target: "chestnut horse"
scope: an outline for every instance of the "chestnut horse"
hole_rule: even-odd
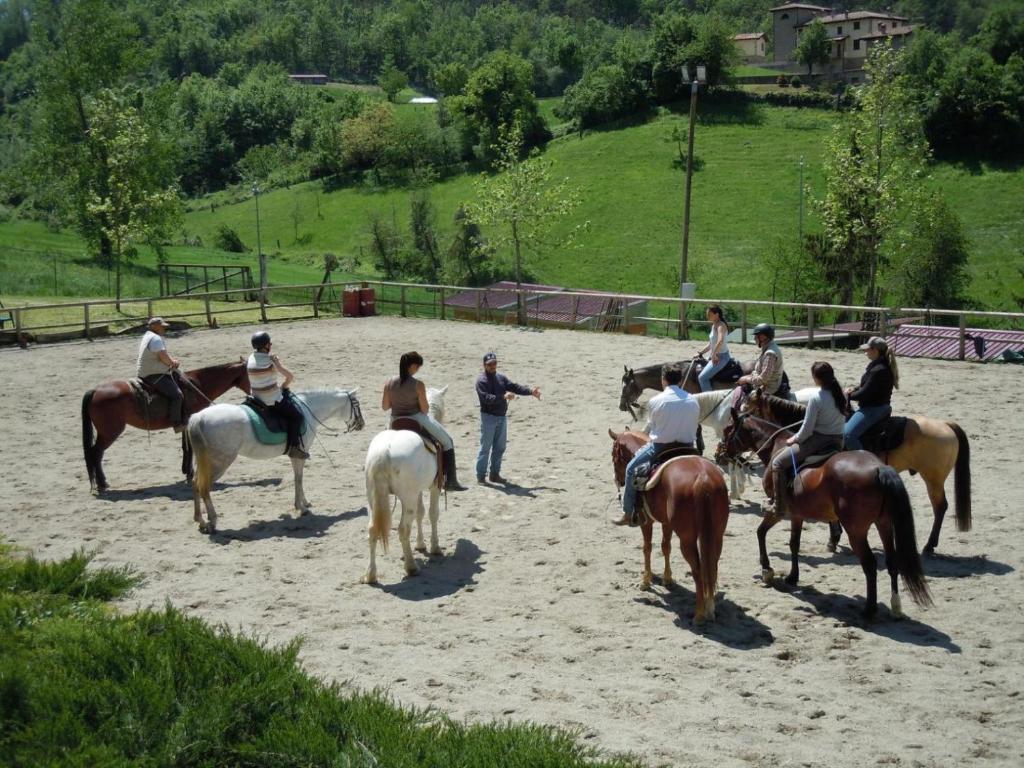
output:
[[[903,444],[894,449],[877,454],[881,460],[899,472],[908,470],[912,473],[918,473],[925,482],[934,517],[932,529],[924,548],[926,554],[933,553],[938,543],[941,526],[948,506],[944,485],[950,473],[954,471],[954,490],[956,522],[958,531],[969,531],[972,526],[971,499],[970,450],[968,438],[960,426],[954,422],[915,416],[908,417]],[[805,411],[805,406],[761,393],[753,393],[747,400],[743,409],[769,421],[786,424],[802,421]]]
[[[789,497],[791,518],[791,570],[785,581],[794,586],[799,578],[798,558],[802,527],[804,519],[841,524],[846,532],[852,549],[859,559],[867,582],[867,599],[864,613],[869,619],[877,610],[877,565],[866,536],[872,524],[876,527],[882,542],[891,583],[890,611],[895,616],[902,616],[897,575],[901,576],[913,599],[921,606],[930,605],[931,601],[916,544],[913,514],[909,497],[898,473],[869,452],[859,450],[835,453],[819,467],[801,470]],[[776,452],[786,447],[786,440],[795,433],[749,414],[742,414],[733,409],[733,420],[719,449],[734,456],[747,450],[754,450],[766,467]],[[770,584],[774,576],[766,550],[766,534],[783,516],[769,511],[757,531],[763,582]],[[772,473],[767,472],[763,481],[770,496]]]
[[[729,511],[728,491],[721,471],[711,462],[701,457],[688,456],[672,460],[665,466],[659,483],[652,490],[639,493],[638,504],[644,504],[654,519],[646,516],[641,526],[643,535],[644,570],[641,587],[646,590],[652,582],[651,559],[653,524],[655,519],[662,524],[662,552],[664,559],[663,585],[669,586],[673,581],[669,562],[672,532],[678,536],[683,555],[690,567],[695,583],[696,602],[695,623],[715,619],[715,598],[718,568]],[[628,431],[618,433],[608,430],[613,443],[612,458],[616,485],[621,488],[624,483],[626,466],[639,448],[647,442],[647,434]]]
[[[127,425],[149,431],[169,428],[172,424],[165,415],[150,415],[140,409],[132,387],[127,380],[114,380],[87,391],[82,400],[82,422],[84,455],[91,487],[102,492],[109,487],[102,466],[104,452],[121,434]],[[215,399],[233,387],[237,387],[248,395],[251,391],[245,361],[239,361],[189,371],[184,374],[199,391],[194,391],[186,384],[181,386],[184,397],[183,414],[186,421],[190,415],[207,407]],[[183,457],[182,472],[191,479],[192,463],[191,451],[183,432],[182,439]]]

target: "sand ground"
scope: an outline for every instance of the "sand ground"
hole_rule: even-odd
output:
[[[679,587],[639,591],[641,533],[609,525],[616,508],[607,428],[622,428],[629,416],[617,411],[622,364],[636,366],[685,357],[700,345],[669,340],[381,318],[274,325],[275,350],[299,376],[295,388],[359,387],[368,424],[364,432],[323,436],[306,471],[306,491],[316,513],[301,519],[291,517],[292,481],[289,461],[238,460],[214,491],[222,530],[214,537],[201,536],[192,522],[191,494],[179,477],[179,444],[170,432],[148,434],[131,429],[106,454],[110,493],[91,496],[81,455],[81,394],[102,380],[133,374],[138,337],[0,351],[0,369],[10,408],[2,424],[0,502],[3,536],[46,557],[63,557],[79,546],[98,551],[99,564],[134,564],[147,578],[125,607],[173,604],[193,614],[265,637],[272,644],[304,636],[303,662],[311,673],[364,688],[381,688],[405,705],[430,706],[465,720],[527,719],[578,730],[584,742],[603,750],[635,753],[650,765],[713,766],[1024,765],[1024,592],[1021,588],[1020,368],[904,359],[896,410],[958,420],[972,440],[974,531],[958,534],[949,513],[937,555],[924,561],[936,606],[924,612],[905,597],[906,620],[862,622],[864,576],[848,549],[829,555],[824,525],[809,525],[803,536],[802,584],[795,588],[760,586],[755,536],[762,493],[756,483],[732,509],[720,567],[718,623],[700,631],[694,629],[692,584],[679,551],[672,556]],[[472,481],[479,420],[473,385],[483,351],[494,349],[512,380],[542,388],[543,400],[519,399],[510,408],[510,446],[503,471],[515,486],[478,486],[449,496],[439,522],[444,557],[423,558],[420,576],[404,580],[398,545],[379,561],[380,587],[359,584],[367,559],[363,458],[370,440],[385,424],[379,390],[403,351],[415,348],[428,359],[421,376],[429,385],[449,385],[447,409],[463,482]],[[252,327],[190,332],[169,343],[190,368],[223,362],[246,352]],[[858,380],[866,359],[857,353],[791,350],[786,362],[795,386],[806,386],[811,361],[828,358],[845,384]],[[915,509],[920,545],[933,519],[921,480],[904,475]],[[787,525],[782,523],[768,538],[776,571],[784,572],[788,559]],[[755,348],[736,346],[734,355],[752,358]]]

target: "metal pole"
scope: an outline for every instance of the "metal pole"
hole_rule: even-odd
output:
[[[258,255],[260,275],[260,305],[262,321],[266,323],[267,285],[268,287],[266,257],[262,251],[261,242],[260,220],[258,199],[260,191],[258,185],[254,184],[252,188],[255,200],[256,215],[257,237]]]
[[[799,216],[798,239],[798,246],[802,248],[803,244],[804,203],[804,159],[801,155],[799,166]]]
[[[690,211],[692,180],[694,135],[695,120],[699,82],[695,78],[691,84],[691,92],[689,122],[687,162],[684,211],[683,236],[680,273],[680,297],[683,298],[684,285],[687,281],[688,255],[688,245],[690,222]],[[686,325],[686,302],[680,302],[680,308],[679,339],[688,339],[688,331]]]

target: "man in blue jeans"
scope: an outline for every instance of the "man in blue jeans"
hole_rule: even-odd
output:
[[[541,394],[539,388],[532,388],[514,383],[504,375],[497,372],[497,358],[495,352],[487,352],[483,357],[483,371],[476,380],[476,390],[479,398],[481,411],[481,424],[480,447],[476,463],[477,483],[484,483],[489,459],[491,472],[487,476],[491,483],[507,483],[500,473],[502,460],[506,448],[507,436],[507,417],[508,403],[518,395],[532,396],[540,400]]]

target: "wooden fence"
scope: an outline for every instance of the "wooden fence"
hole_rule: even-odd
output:
[[[361,286],[375,288],[377,313],[444,320],[456,319],[456,309],[449,300],[461,294],[458,319],[491,323],[516,324],[515,298],[521,293],[528,326],[582,327],[575,323],[579,301],[604,298],[611,310],[590,328],[615,332],[635,332],[639,323],[646,334],[672,336],[685,335],[686,324],[679,325],[688,310],[701,310],[710,304],[720,304],[739,314],[731,324],[740,331],[740,340],[747,344],[751,328],[759,322],[772,319],[772,311],[795,311],[802,319],[801,324],[774,323],[786,342],[808,345],[850,346],[873,334],[883,335],[892,330],[895,319],[911,319],[929,324],[937,318],[956,320],[959,328],[959,359],[966,359],[968,318],[1024,327],[1024,313],[795,303],[752,300],[688,299],[630,294],[552,290],[425,285],[382,281],[359,281]],[[221,325],[342,316],[342,295],[350,282],[269,287],[267,302],[245,300],[253,298],[251,289],[220,290],[183,296],[94,301],[9,307],[14,329],[0,331],[0,341],[13,342],[26,337],[41,341],[94,337],[141,327],[148,317],[158,314],[169,320],[216,327]],[[531,313],[530,308],[549,295],[571,300],[564,320],[551,313]],[[842,328],[833,319],[844,315],[861,319]],[[323,300],[324,288],[330,289],[331,298]],[[508,300],[495,301],[495,294],[504,295]],[[687,323],[700,325],[703,321],[690,318]],[[467,312],[465,296],[472,297]]]

